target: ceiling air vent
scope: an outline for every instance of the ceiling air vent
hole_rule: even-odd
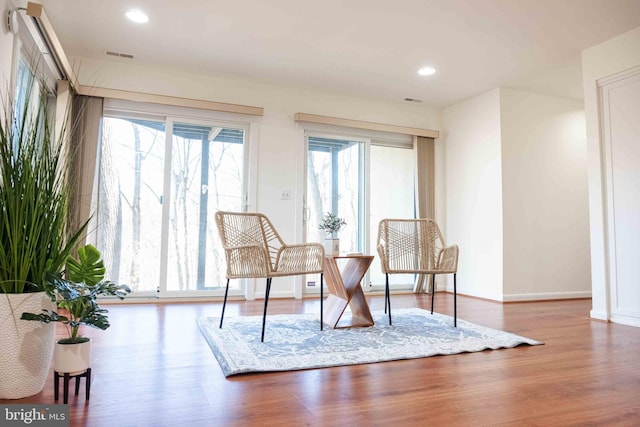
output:
[[[404,98],[404,101],[409,102],[419,103],[423,102],[422,100],[411,98]]]
[[[105,54],[109,56],[119,57],[129,59],[133,59],[134,57],[133,55],[125,53],[121,53],[112,51],[105,51]]]

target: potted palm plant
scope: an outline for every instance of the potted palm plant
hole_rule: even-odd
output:
[[[339,239],[336,234],[346,225],[346,221],[331,212],[327,212],[323,217],[318,227],[326,232],[327,236],[324,241],[325,251],[326,255],[339,255]]]
[[[55,330],[53,326],[20,321],[22,311],[36,311],[54,306],[45,291],[47,274],[61,272],[67,258],[84,233],[86,223],[75,229],[71,226],[70,203],[72,195],[68,180],[70,165],[70,150],[66,149],[64,134],[56,137],[54,124],[48,109],[48,94],[32,78],[25,93],[20,94],[25,103],[15,103],[11,96],[2,96],[4,116],[0,121],[0,346],[0,399],[17,399],[41,392],[48,374],[53,351]]]
[[[51,322],[62,322],[66,327],[68,337],[57,340],[54,355],[54,368],[56,372],[75,374],[83,371],[90,367],[90,338],[80,335],[80,327],[84,325],[104,330],[110,326],[107,315],[108,311],[100,306],[97,299],[101,296],[114,296],[122,300],[131,290],[127,285],[119,285],[104,279],[105,269],[100,252],[94,246],[89,244],[78,249],[78,257],[68,256],[64,273],[51,273],[47,280],[50,290],[61,313],[55,310],[44,309],[39,313],[24,312],[20,319],[27,320],[35,320],[47,324]]]

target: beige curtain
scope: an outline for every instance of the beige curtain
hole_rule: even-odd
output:
[[[416,196],[417,214],[418,218],[435,218],[435,175],[434,171],[435,165],[435,159],[434,148],[435,142],[433,138],[414,136],[414,150],[416,154]],[[414,292],[429,292],[430,278],[425,275],[421,274],[417,276],[414,286]]]
[[[84,96],[75,94],[73,98],[72,117],[72,144],[74,155],[72,182],[74,186],[74,193],[72,211],[75,225],[78,226],[92,217],[94,183],[96,176],[96,160],[101,131],[101,121],[103,113],[103,98]]]

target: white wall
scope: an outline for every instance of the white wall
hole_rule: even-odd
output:
[[[445,109],[443,113],[444,148],[446,163],[445,169],[446,227],[443,233],[448,244],[458,244],[460,249],[458,273],[458,289],[460,293],[498,300],[502,300],[503,266],[501,140],[500,129],[500,90],[496,89]]]
[[[445,158],[446,240],[460,246],[458,290],[462,293],[502,301],[590,297],[589,250],[586,149],[582,102],[509,89],[496,89],[445,109],[443,116],[443,131]]]
[[[2,22],[0,25],[0,73],[0,92],[4,97],[10,85],[10,82],[12,74],[12,61],[13,53],[14,35],[7,30],[6,21],[6,15],[9,10],[13,8],[12,3],[8,0],[0,0],[0,11],[2,18]],[[0,112],[2,112],[2,106],[0,102]]]
[[[508,89],[501,89],[501,120],[504,258],[504,282],[503,297],[504,301],[586,297],[591,296],[589,238],[586,139],[583,105],[580,101]]]
[[[117,61],[108,61],[85,58],[73,58],[72,62],[79,73],[79,81],[84,85],[207,100],[253,106],[264,107],[264,115],[260,120],[259,128],[257,204],[249,209],[260,211],[268,215],[284,239],[290,242],[302,240],[302,192],[304,180],[304,139],[302,126],[293,121],[294,114],[300,112],[367,121],[430,129],[439,129],[439,115],[437,111],[423,105],[401,102],[385,102],[280,86],[273,86],[257,82],[243,81],[221,76],[193,74]],[[293,280],[289,278],[274,279],[272,291],[274,296],[293,296]],[[291,200],[281,200],[281,192],[286,189],[292,191]],[[261,283],[258,292],[258,296],[264,291]]]
[[[607,256],[605,235],[606,225],[604,213],[606,209],[606,202],[604,198],[604,171],[602,167],[604,159],[600,137],[602,133],[600,126],[598,92],[598,80],[604,79],[640,66],[640,27],[608,41],[585,50],[582,54],[584,95],[587,129],[588,162],[589,180],[589,199],[592,277],[592,289],[593,295],[591,317],[608,320],[609,316],[607,273]]]

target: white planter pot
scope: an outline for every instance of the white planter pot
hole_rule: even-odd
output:
[[[91,341],[75,344],[62,344],[58,342],[55,344],[54,361],[54,370],[60,374],[69,373],[72,375],[80,374],[90,367],[91,355]]]
[[[324,240],[325,255],[339,255],[340,247],[340,243],[338,238],[328,238]]]
[[[55,339],[55,325],[34,321],[20,320],[22,312],[40,313],[44,307],[50,310],[55,308],[53,304],[44,292],[20,294],[0,294],[0,399],[17,399],[37,394],[43,389],[51,363]]]

